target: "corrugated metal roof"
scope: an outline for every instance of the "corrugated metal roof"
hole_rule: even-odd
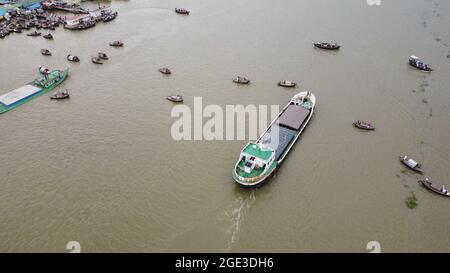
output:
[[[296,131],[292,130],[288,128],[278,126],[277,124],[273,124],[265,134],[261,137],[261,142],[264,146],[272,148],[275,152],[275,156],[276,160],[278,160],[292,140],[294,138]]]
[[[311,111],[303,107],[291,104],[281,115],[279,118],[278,123],[292,129],[297,130],[299,129],[305,120],[308,116],[310,112]]]

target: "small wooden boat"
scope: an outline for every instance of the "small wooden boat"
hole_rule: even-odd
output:
[[[427,72],[431,72],[432,70],[432,68],[428,65],[424,63],[416,56],[410,56],[409,60],[409,64],[414,67],[420,70]]]
[[[75,62],[79,62],[80,60],[77,56],[69,54],[70,55],[66,55],[68,56],[66,57],[68,61]]]
[[[49,40],[53,39],[53,37],[51,33],[47,33],[49,34],[43,35],[43,38],[47,39],[51,39]]]
[[[399,156],[400,161],[406,166],[411,169],[417,172],[421,173],[423,172],[422,165],[416,161],[411,158],[410,158],[406,155],[402,156]]]
[[[90,60],[94,63],[97,64],[103,64],[102,60],[98,57],[94,57]]]
[[[161,68],[157,70],[160,72],[160,73],[168,75],[171,74],[171,70],[168,68]]]
[[[54,93],[51,97],[50,95],[50,99],[59,100],[70,98],[70,96],[67,90],[66,91],[58,92]]]
[[[16,28],[12,30],[14,31],[12,32],[17,33],[22,33],[21,29],[17,28]]]
[[[296,87],[297,83],[293,81],[289,80],[285,80],[278,82],[278,85],[284,87],[293,88],[291,87]]]
[[[434,183],[427,178],[424,180],[419,180],[420,183],[426,188],[435,193],[446,197],[450,197],[450,192],[446,189],[445,185],[439,185]]]
[[[99,58],[103,60],[108,60],[109,58],[107,55],[107,54],[100,52],[99,51],[98,56]]]
[[[42,35],[41,34],[41,32],[33,31],[35,32],[28,33],[27,36],[34,37]]]
[[[375,128],[371,123],[359,120],[358,120],[352,124],[354,125],[354,126],[360,129],[367,130],[375,130]]]
[[[108,45],[115,47],[122,47],[124,45],[122,41],[114,41],[112,42]]]
[[[234,79],[233,80],[234,83],[243,84],[249,84],[250,82],[250,80],[245,77],[239,76]]]
[[[50,51],[47,49],[41,49],[41,54],[47,56],[51,56],[52,55]]]
[[[179,8],[175,8],[175,12],[179,14],[185,15],[189,15],[190,13],[191,12],[185,9]]]
[[[341,46],[336,43],[320,42],[316,43],[314,43],[314,46],[322,49],[329,50],[336,50],[340,49]]]
[[[167,97],[167,99],[173,102],[183,102],[183,97],[180,95],[171,95]]]

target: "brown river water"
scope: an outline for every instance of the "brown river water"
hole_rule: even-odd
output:
[[[67,252],[66,242],[79,241],[82,252],[366,252],[369,241],[379,241],[382,252],[450,252],[450,200],[430,193],[416,182],[422,176],[405,169],[398,160],[399,154],[408,154],[424,164],[425,175],[450,187],[450,47],[450,2],[445,0],[381,0],[381,6],[369,6],[365,0],[132,0],[107,2],[120,13],[116,20],[82,32],[56,29],[53,41],[13,34],[0,41],[0,85],[2,94],[21,86],[37,76],[37,67],[41,64],[51,68],[70,67],[70,76],[57,90],[69,89],[71,100],[55,102],[46,94],[0,116],[0,252]],[[183,93],[186,106],[193,106],[193,96],[201,96],[205,105],[285,105],[293,95],[304,90],[312,91],[317,99],[315,116],[275,177],[260,189],[243,189],[233,182],[231,171],[246,141],[174,141],[169,130],[176,119],[171,117],[172,104],[164,98],[171,93]],[[420,56],[436,70],[426,74],[409,67],[406,60],[413,54]],[[344,46],[339,52],[326,52],[313,48],[312,43],[321,40],[337,41]],[[355,119],[372,120],[377,127],[376,132],[361,132],[351,126]],[[93,65],[89,59],[99,51],[105,51],[111,58],[102,66]],[[275,84],[282,79],[296,79],[301,85],[294,90],[278,88]],[[253,82],[248,86],[237,86],[230,81],[237,74],[247,75]],[[404,201],[412,192],[417,197],[418,207],[409,210]],[[175,6],[191,10],[191,16],[179,16],[172,11]],[[82,58],[80,63],[72,64],[64,58],[69,52]],[[124,40],[125,48],[110,48],[107,43],[119,39]],[[174,73],[168,77],[161,75],[156,69],[169,66]],[[54,56],[46,57],[40,54],[40,48],[49,48]]]

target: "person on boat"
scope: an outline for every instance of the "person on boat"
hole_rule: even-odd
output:
[[[441,188],[441,192],[445,194],[447,194],[448,191],[445,187],[445,185],[442,185]]]

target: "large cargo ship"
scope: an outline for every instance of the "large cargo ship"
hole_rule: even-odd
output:
[[[242,150],[238,160],[232,172],[234,180],[241,185],[249,187],[255,187],[270,179],[279,167],[309,122],[313,114],[315,105],[315,96],[311,93],[307,91],[296,94],[283,109],[259,138],[254,142],[249,142]]]
[[[32,82],[26,85],[0,96],[0,114],[16,108],[21,105],[27,102],[36,97],[48,92],[53,89],[65,80],[68,74],[68,69],[64,70],[57,70],[49,71],[45,69],[40,70],[41,76]]]

